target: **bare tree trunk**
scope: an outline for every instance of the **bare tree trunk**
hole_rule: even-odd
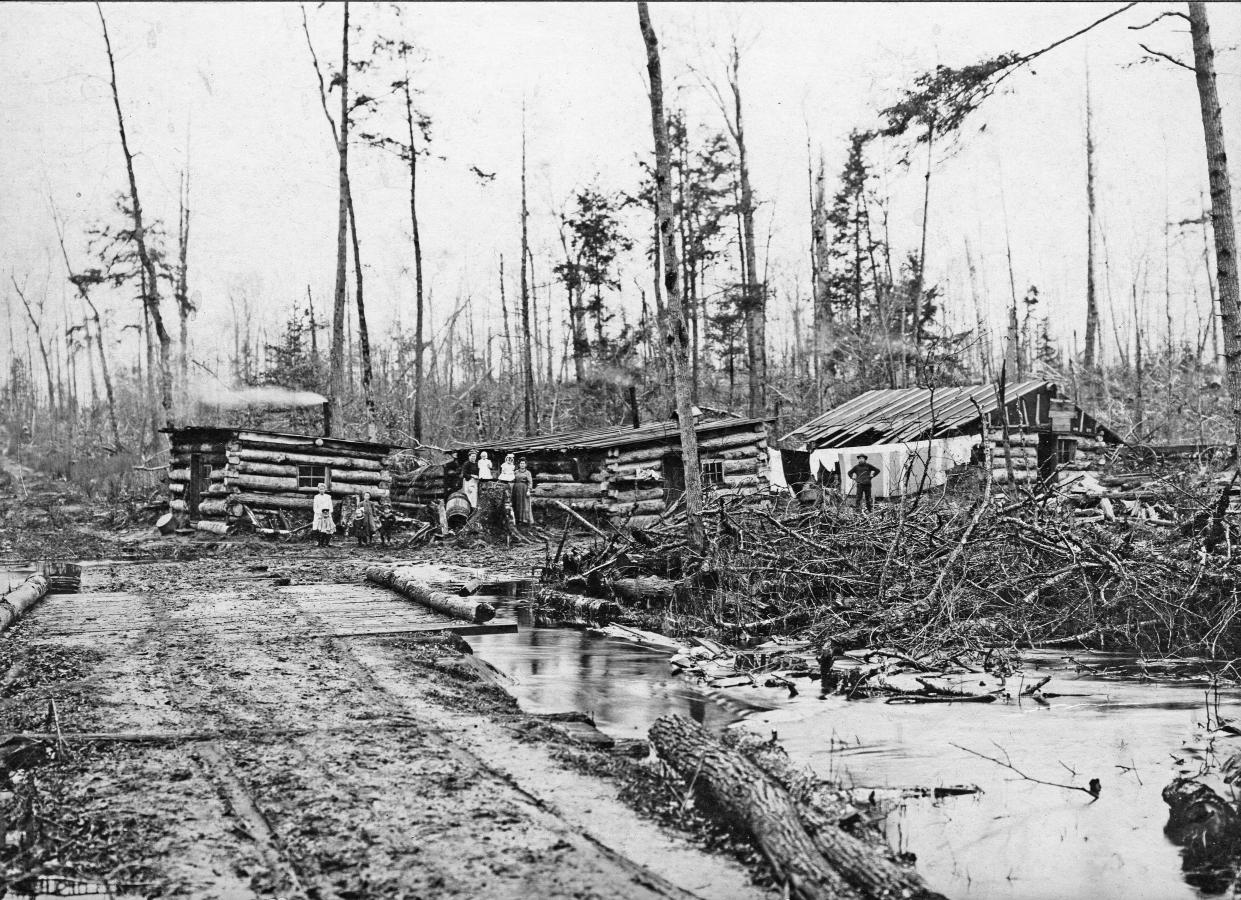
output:
[[[734,110],[733,136],[737,145],[742,217],[746,264],[745,291],[747,335],[747,350],[750,358],[749,391],[749,416],[761,415],[766,406],[766,287],[757,283],[754,223],[754,200],[750,178],[742,112],[742,105],[739,78],[739,49],[733,40],[729,85],[732,93]]]
[[[340,119],[337,131],[338,174],[337,264],[334,294],[332,340],[330,351],[330,371],[329,400],[331,407],[331,421],[334,429],[338,429],[343,418],[341,409],[342,399],[345,389],[345,329],[347,294],[347,268],[348,256],[347,237],[349,209],[348,148],[349,114],[348,101],[349,47],[349,1],[345,0],[343,9],[342,44],[342,63],[339,78],[341,96]]]
[[[507,377],[511,375],[514,352],[512,333],[507,304],[504,271],[504,261],[503,254],[499,255],[499,273],[500,303],[503,322],[505,346],[505,353],[504,357],[505,369],[502,374]]]
[[[1087,312],[1083,363],[1088,370],[1096,365],[1096,347],[1098,343],[1099,317],[1095,278],[1095,203],[1094,180],[1094,152],[1092,114],[1089,73],[1087,69],[1086,82],[1086,146],[1088,225],[1087,246],[1087,275],[1086,294]]]
[[[520,277],[522,332],[522,352],[524,395],[523,405],[525,430],[526,435],[534,435],[537,423],[534,406],[534,387],[531,339],[531,329],[527,258],[529,253],[528,234],[528,216],[526,174],[526,129],[523,103],[521,163],[521,257]]]
[[[108,361],[103,340],[103,329],[98,310],[89,295],[86,280],[74,272],[70,263],[64,241],[63,228],[53,205],[53,220],[69,280],[75,285],[80,296],[89,308],[94,325],[94,336],[99,357],[101,374],[104,386],[114,450],[119,451],[120,439],[114,394]]]
[[[413,421],[412,428],[414,439],[421,442],[423,434],[422,410],[424,381],[426,305],[424,301],[424,291],[420,229],[417,207],[417,145],[415,137],[415,120],[408,70],[403,86],[408,138],[410,186],[410,210],[415,270],[415,375]]]
[[[1230,179],[1227,163],[1221,108],[1217,91],[1213,51],[1205,3],[1189,2],[1189,13],[1194,53],[1196,78],[1204,130],[1217,268],[1218,291],[1227,375],[1232,407],[1234,440],[1241,449],[1241,299],[1239,295],[1235,225],[1233,215]]]
[[[143,294],[144,305],[154,327],[160,349],[160,403],[165,423],[170,419],[172,410],[171,359],[171,338],[164,324],[160,307],[160,296],[154,264],[146,244],[143,217],[133,164],[133,157],[129,148],[123,115],[120,103],[114,59],[106,24],[101,7],[96,3],[104,36],[110,71],[112,93],[122,148],[125,157],[132,207],[131,211],[134,227],[134,238],[145,282]]]
[[[363,270],[360,255],[360,248],[350,182],[347,197],[347,204],[354,264],[356,294],[355,298],[358,317],[358,332],[362,371],[361,379],[366,416],[367,438],[372,441],[376,439],[375,409],[372,387],[373,375],[369,334],[365,311]]]
[[[646,49],[650,89],[650,102],[656,161],[655,175],[656,203],[663,258],[663,269],[667,314],[667,338],[671,363],[685,478],[687,527],[687,545],[690,552],[699,553],[705,548],[705,532],[703,524],[701,474],[691,398],[687,338],[679,277],[675,226],[672,220],[672,199],[668,129],[664,111],[661,63],[657,38],[650,21],[647,2],[638,2],[639,23]]]
[[[928,125],[927,140],[928,148],[927,165],[924,177],[924,192],[922,216],[920,246],[917,269],[915,273],[913,296],[913,331],[915,354],[919,353],[922,339],[923,299],[925,279],[926,248],[929,214],[929,190],[931,181],[935,123],[933,121]]]
[[[189,170],[182,177],[181,196],[179,206],[178,263],[175,296],[179,318],[180,339],[179,379],[183,398],[188,388],[188,367],[189,355],[188,332],[188,317],[193,310],[188,291],[188,254],[190,223],[189,194]]]
[[[823,412],[826,380],[831,368],[829,360],[832,312],[828,293],[829,263],[827,235],[827,210],[824,162],[821,155],[818,170],[812,181],[811,212],[811,232],[814,351],[816,388],[816,410]]]
[[[46,342],[43,336],[41,325],[25,295],[13,276],[11,274],[10,279],[22,302],[32,326],[38,343],[45,371],[49,401],[49,411],[56,406],[56,386],[51,366]]]

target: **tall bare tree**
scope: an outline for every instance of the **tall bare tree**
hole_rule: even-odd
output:
[[[527,435],[533,435],[537,426],[534,392],[534,370],[532,358],[532,341],[527,259],[529,255],[527,185],[525,108],[523,102],[521,145],[521,254],[520,279],[524,400],[523,404],[525,431]]]
[[[1189,15],[1195,62],[1194,67],[1204,130],[1217,270],[1218,292],[1227,374],[1233,415],[1234,439],[1241,449],[1241,298],[1238,284],[1237,249],[1230,180],[1226,154],[1221,107],[1217,91],[1214,55],[1205,3],[1189,2]]]
[[[68,278],[73,283],[81,298],[89,309],[94,327],[94,337],[98,354],[100,358],[100,365],[114,450],[120,450],[120,438],[115,399],[108,358],[103,339],[103,327],[99,311],[89,293],[90,286],[101,283],[104,277],[99,270],[80,274],[74,271],[68,256],[64,238],[64,229],[54,204],[51,204],[52,215]]]
[[[693,552],[701,552],[706,545],[702,513],[702,485],[694,417],[691,400],[690,367],[685,313],[683,308],[676,240],[677,230],[672,219],[672,188],[668,125],[664,110],[662,71],[658,40],[650,20],[647,2],[638,0],[639,23],[646,49],[652,126],[655,148],[655,199],[663,267],[663,287],[665,299],[665,335],[673,378],[673,384],[685,476],[687,527],[687,546]]]
[[[100,5],[95,3],[101,23],[109,65],[111,87],[121,144],[125,159],[131,201],[130,212],[133,222],[133,238],[141,264],[144,307],[159,344],[159,380],[160,406],[165,424],[170,420],[172,413],[171,337],[165,326],[160,306],[160,295],[154,262],[148,250],[141,203],[119,95],[114,57],[105,19]]]
[[[57,397],[56,382],[53,375],[47,343],[43,334],[42,321],[46,298],[37,304],[38,315],[27,298],[23,290],[14,277],[10,274],[10,280],[24,307],[36,338],[44,366],[48,393],[48,406],[49,410],[55,409]]]
[[[195,308],[189,294],[188,285],[188,253],[190,229],[189,187],[190,183],[188,168],[182,175],[179,208],[178,249],[178,260],[174,295],[178,310],[180,330],[179,376],[181,391],[186,391],[188,387],[189,337],[188,321]]]
[[[1096,215],[1094,181],[1094,153],[1093,130],[1089,70],[1086,72],[1086,153],[1088,224],[1087,245],[1087,278],[1086,293],[1087,313],[1083,362],[1088,369],[1096,364],[1096,346],[1098,342],[1099,314],[1095,277],[1095,225]]]

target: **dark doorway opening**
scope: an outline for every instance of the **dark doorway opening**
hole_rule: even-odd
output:
[[[211,466],[209,461],[203,458],[203,453],[192,453],[190,464],[190,479],[186,486],[185,499],[190,515],[196,515],[203,495],[209,486]]]
[[[661,459],[664,488],[664,498],[665,506],[669,507],[683,496],[685,492],[685,474],[683,458],[678,454],[665,454]]]

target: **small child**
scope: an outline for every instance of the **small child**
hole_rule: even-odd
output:
[[[487,452],[483,451],[480,455],[477,463],[478,469],[478,476],[480,480],[492,480],[492,463]]]
[[[396,528],[396,515],[389,502],[385,501],[381,507],[379,518],[379,528],[378,532],[381,546],[388,546],[388,542]]]

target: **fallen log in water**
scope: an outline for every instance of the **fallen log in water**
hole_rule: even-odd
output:
[[[538,604],[571,611],[576,615],[589,620],[604,621],[618,617],[621,611],[619,605],[610,601],[568,593],[548,588],[541,588],[536,597]]]
[[[610,581],[610,587],[615,595],[630,603],[639,604],[647,608],[667,605],[674,599],[677,583],[668,579],[657,576],[640,576],[633,578],[620,578]]]
[[[804,900],[848,900],[852,898],[938,898],[915,873],[905,871],[859,839],[840,830],[834,822],[796,802],[781,785],[743,755],[722,745],[691,720],[680,716],[665,716],[655,722],[649,733],[657,754],[694,787],[696,793],[725,821],[744,832],[755,842],[789,895]]]
[[[0,633],[5,630],[31,607],[48,593],[49,585],[47,577],[40,573],[30,575],[23,584],[3,596],[0,600]]]
[[[495,617],[495,609],[487,602],[435,590],[425,582],[418,580],[407,567],[390,568],[381,566],[371,566],[366,569],[366,578],[373,583],[392,589],[408,598],[447,615],[481,625]]]

